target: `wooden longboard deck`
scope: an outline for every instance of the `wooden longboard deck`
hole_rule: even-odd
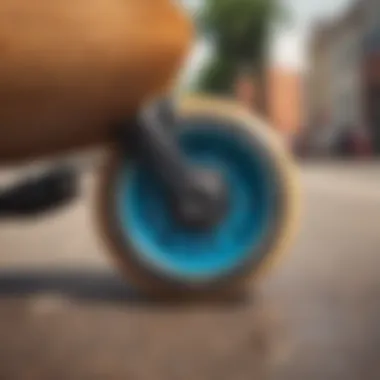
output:
[[[185,15],[168,0],[0,0],[0,161],[24,158],[70,147],[74,145],[90,144],[107,139],[110,121],[134,112],[141,102],[167,87],[184,59],[191,40],[191,26]]]

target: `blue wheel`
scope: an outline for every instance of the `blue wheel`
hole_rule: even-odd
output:
[[[141,163],[115,157],[107,168],[102,184],[100,196],[100,217],[104,232],[112,252],[127,274],[128,278],[147,291],[162,294],[191,294],[225,292],[235,288],[260,269],[279,250],[284,250],[283,243],[289,239],[295,213],[293,171],[285,152],[269,133],[246,113],[238,108],[211,101],[185,103],[180,110],[180,126],[175,132],[181,147],[189,160],[204,167],[219,171],[227,185],[229,200],[228,208],[221,221],[209,232],[195,232],[177,223],[172,215],[161,185],[149,169]]]

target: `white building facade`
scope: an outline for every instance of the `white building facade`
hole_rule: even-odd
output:
[[[330,62],[331,100],[331,116],[330,118],[332,138],[346,131],[357,131],[362,128],[365,122],[363,96],[363,53],[362,49],[363,33],[363,16],[361,11],[361,7],[357,6],[350,9],[348,13],[338,22],[335,28],[335,32],[331,38],[331,58]]]

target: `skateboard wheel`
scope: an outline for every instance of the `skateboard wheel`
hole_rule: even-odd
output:
[[[210,99],[187,99],[178,104],[178,126],[174,132],[184,153],[193,162],[219,171],[226,182],[229,195],[229,207],[219,224],[210,233],[193,232],[175,222],[165,201],[165,197],[156,179],[143,164],[127,158],[120,152],[113,152],[100,178],[100,189],[98,197],[98,218],[102,233],[114,258],[131,283],[150,295],[167,296],[181,296],[223,295],[240,288],[248,279],[256,277],[278,257],[280,253],[285,251],[295,232],[297,209],[297,184],[294,166],[285,148],[268,126],[234,103]]]

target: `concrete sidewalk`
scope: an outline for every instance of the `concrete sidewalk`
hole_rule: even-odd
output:
[[[308,164],[303,166],[301,176],[304,187],[304,218],[296,245],[279,266],[249,292],[246,298],[231,304],[174,306],[153,304],[141,297],[116,274],[96,233],[91,211],[94,185],[92,176],[85,179],[83,197],[70,208],[58,214],[30,223],[1,223],[0,232],[0,379],[9,380],[49,379],[76,380],[96,379],[171,380],[253,380],[380,380],[380,332],[379,328],[380,308],[380,164],[340,165]]]

